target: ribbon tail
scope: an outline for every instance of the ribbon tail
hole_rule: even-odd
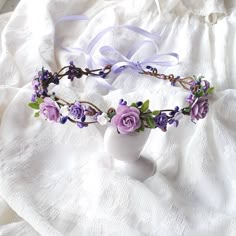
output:
[[[67,16],[64,16],[60,18],[56,21],[56,25],[62,22],[66,21],[81,20],[89,20],[89,18],[87,16],[83,15],[71,15]]]

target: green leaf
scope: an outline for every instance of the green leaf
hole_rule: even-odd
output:
[[[39,109],[39,105],[36,101],[35,103],[29,103],[28,106],[34,109],[38,110]]]
[[[208,94],[212,94],[214,91],[214,87],[212,87],[208,88],[209,89],[205,92]]]
[[[144,131],[145,128],[144,125],[143,121],[141,119],[141,124],[140,128],[136,130],[137,132]]]
[[[114,117],[113,116],[117,115],[116,114],[115,112],[110,112],[112,113],[107,113],[107,117],[108,116],[110,120]]]
[[[186,115],[189,115],[191,110],[191,108],[190,107],[186,107],[182,109],[182,113]]]
[[[37,98],[37,101],[35,101],[39,104],[41,104],[44,100],[41,98]]]
[[[155,124],[154,120],[152,116],[147,116],[146,118],[146,122],[149,127],[151,128],[155,128]]]
[[[137,104],[135,103],[133,103],[129,106],[136,107],[137,109]]]
[[[144,127],[145,128],[143,124],[139,129],[140,131],[144,131]]]
[[[158,110],[155,110],[151,113],[155,116],[160,114],[160,111]]]
[[[205,92],[201,91],[195,95],[198,97],[200,97],[204,95],[204,93]]]
[[[34,115],[34,117],[39,117],[39,112],[36,112]]]
[[[206,77],[202,76],[204,75],[199,75],[201,76],[198,76],[199,81],[200,80]]]
[[[149,108],[149,100],[146,100],[141,107],[141,112],[143,112],[143,113],[147,111]]]

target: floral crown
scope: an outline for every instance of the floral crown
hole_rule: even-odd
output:
[[[118,133],[127,134],[135,131],[137,132],[144,131],[145,128],[153,129],[158,128],[165,132],[170,124],[177,127],[181,118],[185,115],[190,116],[193,123],[197,120],[205,118],[209,108],[208,99],[208,95],[213,93],[214,89],[206,79],[202,76],[182,77],[178,76],[176,77],[172,74],[168,75],[160,74],[156,68],[147,65],[145,69],[140,68],[139,73],[154,77],[158,79],[167,80],[174,86],[178,84],[189,91],[189,95],[186,99],[186,106],[182,108],[176,107],[172,109],[156,110],[150,110],[149,105],[149,100],[134,102],[128,105],[126,101],[120,99],[117,109],[111,107],[105,112],[94,104],[88,101],[77,101],[70,103],[59,97],[54,92],[49,95],[48,88],[50,84],[58,85],[61,79],[65,77],[72,81],[76,78],[80,79],[83,75],[87,75],[97,76],[105,79],[112,69],[112,65],[108,65],[101,69],[91,70],[87,68],[84,70],[75,66],[72,61],[68,66],[63,67],[60,71],[53,74],[43,68],[34,78],[32,82],[34,93],[29,104],[30,107],[36,110],[34,116],[43,118],[49,121],[64,124],[68,121],[74,123],[80,128],[87,127],[88,125],[95,124],[105,125],[109,122],[117,128]]]

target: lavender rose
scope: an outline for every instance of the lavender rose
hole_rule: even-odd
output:
[[[205,117],[207,113],[209,108],[207,107],[209,107],[208,103],[208,99],[205,97],[201,97],[194,103],[193,103],[190,114],[191,115],[191,119],[194,120],[196,119],[197,120],[205,118]]]
[[[140,128],[141,124],[141,121],[139,115],[140,115],[140,111],[136,108],[135,107],[131,107],[124,105],[120,105],[116,110],[116,115],[112,118],[111,123],[115,126],[116,126],[118,130],[121,134],[125,134],[130,133],[134,131],[139,128]]]
[[[86,116],[84,114],[85,110],[81,103],[80,102],[76,102],[75,104],[70,107],[70,114],[76,119],[80,119]]]
[[[40,115],[45,119],[50,121],[59,122],[60,118],[59,107],[57,103],[50,98],[49,97],[45,97],[47,98],[44,98],[44,102],[40,104]]]

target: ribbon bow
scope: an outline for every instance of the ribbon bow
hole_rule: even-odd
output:
[[[147,44],[152,44],[157,52],[158,50],[157,44],[153,40],[160,39],[160,35],[153,33],[151,33],[141,28],[135,26],[127,25],[119,25],[117,26],[111,26],[106,28],[101,31],[91,40],[86,49],[78,48],[71,48],[61,47],[65,50],[71,52],[76,53],[80,52],[84,54],[88,67],[92,69],[94,64],[95,67],[99,66],[103,66],[108,64],[112,64],[112,71],[117,74],[123,71],[128,68],[138,72],[142,71],[142,68],[148,65],[157,65],[167,67],[176,65],[179,61],[179,57],[178,54],[173,52],[160,54],[156,53],[152,56],[144,59],[140,61],[135,61],[133,58],[138,51],[141,47]],[[94,53],[97,43],[103,38],[105,34],[113,30],[112,29],[125,28],[141,35],[149,39],[143,40],[135,44],[126,56],[119,52],[118,50],[111,46],[103,46],[98,49],[100,54],[98,58],[95,58]],[[71,16],[66,16],[59,19],[56,24],[64,21],[79,20],[88,20],[88,17],[81,15],[73,15]],[[100,77],[98,81],[110,89],[113,87],[102,79]],[[115,59],[106,55],[107,53],[112,54],[118,56],[118,59]]]

